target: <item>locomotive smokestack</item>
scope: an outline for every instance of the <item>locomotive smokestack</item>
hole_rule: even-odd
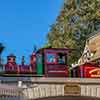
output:
[[[22,56],[22,65],[26,64],[25,63],[25,56]]]

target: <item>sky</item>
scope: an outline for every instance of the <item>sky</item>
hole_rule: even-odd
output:
[[[47,41],[46,36],[50,29],[50,25],[51,25],[56,22],[55,21],[57,17],[58,16],[63,4],[63,0],[0,0],[0,42],[3,43],[6,48],[3,53],[2,56],[5,62],[7,56],[12,53],[16,55],[17,57],[17,62],[20,63],[21,61],[21,56],[23,56],[23,54],[26,58],[26,64],[29,60],[29,57],[33,50],[34,45],[35,45],[39,48],[41,48],[46,42]]]

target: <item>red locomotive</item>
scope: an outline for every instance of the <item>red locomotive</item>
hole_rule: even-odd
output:
[[[67,60],[68,58],[69,52],[70,54],[71,49],[63,48],[41,48],[43,49],[39,49],[36,53],[33,53],[30,57],[30,63],[27,65],[26,66],[24,59],[24,55],[22,58],[22,62],[21,64],[17,64],[16,61],[16,56],[12,55],[12,54],[8,56],[7,57],[7,63],[5,65],[1,66],[0,67],[0,71],[1,75],[6,76],[39,76],[43,77],[41,76],[48,77],[73,77],[90,78],[100,78],[100,64],[99,60],[98,62],[89,61],[83,64],[79,65],[78,65],[74,67],[69,68]],[[4,68],[1,68],[2,67]]]
[[[4,75],[14,75],[19,76],[23,75],[30,76],[28,75],[38,76],[53,77],[68,77],[68,70],[67,59],[66,61],[69,52],[70,50],[71,49],[67,49],[63,48],[63,49],[58,48],[60,49],[56,48],[42,48],[44,49],[40,49],[35,53],[33,53],[30,57],[30,64],[26,65],[24,62],[24,57],[22,57],[22,64],[18,65],[17,63],[16,65],[16,56],[12,55],[9,55],[7,58],[7,64],[5,64],[4,68],[5,67]]]

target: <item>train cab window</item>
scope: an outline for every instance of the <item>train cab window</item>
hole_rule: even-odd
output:
[[[52,53],[47,53],[47,63],[52,63],[52,64],[56,63],[56,54]]]
[[[42,55],[38,54],[37,55],[35,61],[36,59],[38,64],[42,64]]]
[[[66,64],[66,58],[65,54],[62,53],[58,53],[58,64]]]

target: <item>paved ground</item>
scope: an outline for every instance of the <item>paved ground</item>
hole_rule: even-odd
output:
[[[81,96],[59,96],[57,97],[49,97],[38,99],[35,100],[100,100],[100,98],[91,97]]]

